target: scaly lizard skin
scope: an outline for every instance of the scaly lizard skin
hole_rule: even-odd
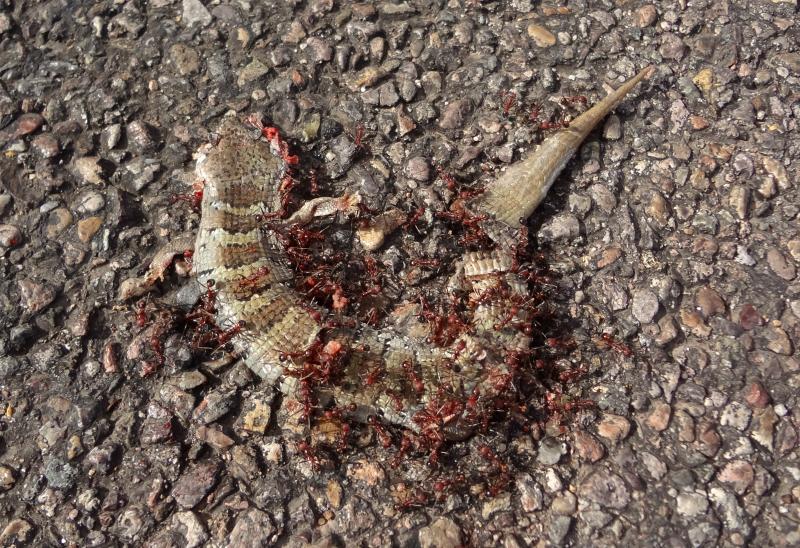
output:
[[[417,329],[397,325],[377,330],[352,320],[351,327],[324,327],[328,311],[316,308],[290,286],[293,275],[281,245],[271,230],[263,230],[263,215],[280,210],[279,186],[286,167],[279,153],[233,117],[224,119],[219,130],[219,142],[197,161],[197,174],[205,183],[193,264],[199,283],[214,282],[217,293],[218,322],[224,327],[239,323],[244,327],[233,343],[244,354],[247,365],[268,382],[279,385],[288,401],[307,399],[313,387],[315,402],[333,399],[340,408],[348,408],[356,419],[378,414],[387,421],[421,433],[452,439],[467,437],[475,425],[475,399],[487,402],[503,394],[514,371],[508,354],[524,353],[530,345],[531,337],[517,327],[531,322],[529,309],[513,305],[528,298],[528,283],[515,271],[513,255],[519,228],[543,200],[551,185],[590,132],[642,80],[654,73],[649,66],[569,124],[567,128],[547,138],[532,154],[510,168],[465,206],[483,219],[480,225],[496,244],[495,250],[466,253],[454,268],[453,282],[475,303],[467,329],[461,331],[446,348],[427,344]],[[304,359],[320,351],[338,366],[335,382],[315,382],[312,388],[302,375]],[[371,372],[377,371],[376,382],[364,382]],[[494,291],[503,297],[486,298]],[[242,284],[245,279],[258,282]]]

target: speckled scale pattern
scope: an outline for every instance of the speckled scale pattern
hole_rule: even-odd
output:
[[[317,341],[339,341],[348,351],[343,376],[333,387],[319,386],[319,400],[334,398],[339,406],[354,406],[356,419],[378,414],[391,423],[417,430],[413,417],[429,403],[428,399],[442,388],[468,394],[475,388],[488,397],[495,391],[493,380],[506,372],[505,357],[509,351],[525,350],[531,339],[503,321],[512,315],[515,323],[529,320],[527,311],[517,309],[505,298],[490,298],[476,306],[467,331],[459,335],[449,348],[435,347],[418,335],[412,336],[390,325],[380,330],[355,323],[355,328],[322,329],[319,319],[328,312],[316,309],[288,285],[293,274],[274,235],[259,226],[261,217],[280,208],[279,184],[287,168],[279,155],[274,154],[269,144],[233,117],[227,117],[220,126],[218,143],[198,159],[197,174],[205,183],[195,254],[195,272],[201,284],[214,280],[218,293],[218,323],[225,327],[241,322],[244,330],[233,340],[251,369],[267,381],[278,386],[288,398],[296,397],[297,379],[284,373]],[[448,288],[466,291],[475,300],[496,284],[524,299],[528,290],[526,282],[513,273],[513,251],[519,226],[542,200],[553,181],[590,131],[606,116],[638,82],[650,75],[652,68],[645,69],[571,123],[571,128],[548,138],[535,153],[510,168],[468,207],[485,218],[482,227],[495,242],[497,249],[466,253],[454,266]],[[421,395],[414,390],[403,364],[410,364],[426,388]],[[378,366],[383,371],[379,382],[367,387],[363,379]],[[258,284],[242,284],[242,280],[266,269]]]

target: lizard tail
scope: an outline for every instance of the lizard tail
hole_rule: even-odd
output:
[[[612,111],[616,108],[630,91],[641,81],[650,77],[655,71],[655,67],[651,65],[641,71],[603,99],[570,123],[569,127],[545,139],[537,149],[526,158],[510,167],[470,204],[470,208],[477,212],[487,214],[495,221],[514,227],[527,219],[544,199],[553,182],[592,130]]]

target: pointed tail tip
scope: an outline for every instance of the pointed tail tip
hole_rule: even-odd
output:
[[[656,66],[654,65],[649,65],[643,69],[640,74],[642,75],[642,79],[647,80],[645,79],[649,79],[655,74],[656,70]]]

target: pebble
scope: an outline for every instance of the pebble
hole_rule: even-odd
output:
[[[697,492],[690,493],[679,493],[676,499],[676,511],[682,516],[686,518],[692,518],[705,513],[709,507],[708,499],[705,493]]]
[[[4,546],[26,546],[34,533],[34,529],[32,525],[24,519],[18,518],[9,521],[0,534],[0,542]]]
[[[79,472],[77,468],[70,463],[61,460],[57,458],[51,458],[45,463],[44,470],[44,474],[47,480],[48,486],[54,489],[65,491],[71,489],[74,485],[78,478]]]
[[[547,242],[569,242],[580,236],[580,222],[574,214],[570,213],[560,213],[545,223],[538,232],[537,237],[541,240]]]
[[[552,513],[559,515],[571,515],[577,510],[577,497],[572,493],[568,491],[565,491],[553,499],[550,508]]]
[[[768,393],[761,382],[755,381],[749,384],[745,390],[745,394],[744,397],[747,404],[754,409],[764,409],[770,404],[770,397]]]
[[[520,495],[520,503],[524,511],[529,513],[541,510],[543,506],[544,495],[539,485],[528,475],[523,475],[518,480],[516,484]]]
[[[467,99],[459,99],[448,104],[444,109],[440,117],[439,126],[443,129],[457,129],[462,127],[464,123],[464,118],[470,111],[472,107],[470,101]]]
[[[531,23],[527,28],[528,36],[533,39],[534,43],[541,48],[547,48],[556,44],[557,42],[556,36],[545,27],[535,23]]]
[[[32,314],[39,312],[52,303],[56,296],[56,290],[53,288],[44,284],[38,283],[28,278],[24,278],[17,281],[20,293],[21,300],[21,304],[26,311]]]
[[[211,14],[200,0],[183,0],[182,7],[182,12],[181,23],[188,27],[196,24],[201,27],[205,27],[211,23],[213,19]]]
[[[376,89],[379,95],[379,104],[383,107],[391,107],[399,103],[400,97],[393,82],[387,82]]]
[[[180,544],[182,548],[197,548],[204,545],[207,541],[209,536],[203,523],[195,513],[190,511],[180,511],[173,514],[170,527],[182,537],[182,543]]]
[[[154,152],[156,148],[155,129],[149,124],[141,120],[135,120],[126,125],[126,134],[129,147],[137,154],[144,154]]]
[[[701,287],[695,296],[695,305],[701,314],[706,318],[714,316],[721,316],[725,314],[726,306],[722,298],[716,290],[708,286]]]
[[[182,390],[192,390],[201,386],[206,383],[207,379],[205,375],[198,370],[193,370],[187,371],[181,373],[170,381],[176,386]]]
[[[788,190],[792,187],[787,174],[786,168],[782,165],[781,161],[767,156],[762,156],[761,158],[763,167],[767,174],[769,174],[777,183],[781,190]]]
[[[567,516],[556,516],[550,520],[547,525],[547,532],[548,538],[553,545],[558,546],[562,545],[569,532],[572,525],[572,518]]]
[[[773,449],[774,435],[774,427],[779,419],[773,408],[769,406],[764,408],[754,411],[753,420],[751,424],[751,438],[770,451]]]
[[[745,431],[749,424],[751,416],[751,411],[742,403],[733,401],[729,403],[723,410],[720,416],[720,424],[723,426],[730,426],[740,431]]]
[[[734,210],[740,219],[746,219],[748,216],[750,208],[751,196],[750,190],[746,187],[742,185],[733,185],[730,190],[729,199],[729,204]]]
[[[639,289],[633,292],[632,307],[631,311],[635,319],[642,324],[648,324],[652,322],[658,312],[660,306],[657,295],[648,289]]]
[[[334,156],[336,162],[336,166],[331,166],[331,176],[335,177],[343,175],[350,167],[357,149],[353,141],[347,135],[341,134],[331,142],[330,149]]]
[[[333,47],[327,42],[318,37],[312,36],[307,39],[306,44],[311,54],[312,61],[316,63],[322,63],[331,61],[333,57]]]
[[[206,396],[195,409],[193,413],[193,419],[200,424],[208,424],[215,421],[225,415],[232,409],[234,402],[235,390],[222,388],[218,388],[206,394]]]
[[[771,326],[763,329],[762,333],[761,333],[766,343],[766,348],[776,354],[788,356],[792,354],[792,344],[785,330],[779,327]]]
[[[778,248],[772,247],[767,252],[767,262],[773,272],[782,279],[789,281],[793,280],[796,276],[796,268]]]
[[[256,508],[249,508],[242,511],[237,515],[235,524],[228,538],[227,548],[251,547],[268,546],[273,544],[275,540],[273,537],[278,533],[269,514]]]
[[[199,72],[201,64],[199,55],[195,49],[182,43],[172,44],[169,50],[169,56],[181,75],[186,76]]]
[[[235,444],[234,440],[228,436],[216,425],[210,427],[203,425],[196,428],[195,435],[198,440],[209,445],[218,451],[219,451],[229,448]]]
[[[749,462],[742,460],[735,460],[727,463],[717,475],[717,480],[723,483],[730,484],[738,495],[742,495],[752,484],[755,476],[753,467]]]
[[[715,427],[711,422],[703,419],[696,427],[695,442],[700,453],[710,458],[714,457],[719,450],[722,440]]]
[[[419,530],[418,540],[421,548],[456,548],[463,545],[461,530],[457,524],[449,518],[443,517],[439,517],[431,524]]]
[[[650,426],[654,431],[661,432],[667,428],[671,415],[671,408],[669,404],[665,402],[660,402],[658,401],[653,403],[649,414],[646,421],[648,426]]]
[[[129,191],[134,194],[138,194],[149,184],[155,179],[156,175],[161,170],[161,165],[159,161],[155,159],[140,156],[135,158],[130,162],[125,165],[126,186]]]
[[[667,472],[667,465],[655,456],[648,452],[641,452],[639,456],[645,469],[650,476],[657,481],[658,481],[665,476]]]
[[[395,111],[398,130],[398,135],[401,137],[406,135],[414,130],[417,126],[415,122],[404,110],[402,106],[398,106]]]
[[[416,156],[412,158],[407,162],[405,170],[407,176],[417,181],[424,182],[429,181],[431,173],[430,163],[423,157]]]
[[[701,131],[708,128],[710,124],[706,118],[702,116],[696,115],[690,115],[688,119],[690,125],[693,130],[697,131]]]
[[[76,212],[80,214],[90,214],[95,213],[101,210],[105,207],[105,198],[99,192],[93,191],[89,191],[81,196],[78,201],[76,208]]]
[[[93,156],[85,156],[77,158],[73,161],[73,168],[75,172],[82,180],[85,183],[100,185],[104,183],[104,173],[102,167],[99,163],[99,157]]]
[[[616,208],[617,200],[613,193],[605,185],[596,184],[591,186],[588,190],[591,197],[594,202],[603,212],[608,213],[612,212]]]
[[[630,422],[623,416],[611,414],[604,414],[597,427],[599,435],[615,444],[618,443],[627,437],[630,431]]]
[[[615,141],[620,139],[622,135],[621,124],[620,118],[615,114],[611,114],[608,118],[605,123],[603,130],[603,134],[604,138],[608,140]]]
[[[580,458],[590,463],[596,462],[603,458],[605,451],[603,446],[594,436],[587,432],[583,431],[575,431],[573,439],[573,445]]]
[[[376,486],[385,483],[387,475],[384,469],[378,462],[373,462],[365,459],[361,459],[347,466],[346,473],[347,477],[369,486]],[[335,432],[337,438],[340,431],[338,428]]]
[[[247,400],[244,406],[244,410],[241,419],[241,427],[245,430],[255,433],[264,434],[268,426],[271,416],[271,401],[263,396],[254,396]]]
[[[44,133],[35,137],[31,143],[31,148],[34,153],[43,158],[48,159],[55,158],[60,152],[60,145],[58,139],[50,133]]]
[[[0,246],[6,248],[16,247],[22,243],[22,235],[20,230],[16,225],[0,224]]]
[[[94,216],[82,220],[77,223],[77,231],[80,241],[86,243],[90,241],[94,236],[102,225],[103,221],[102,217]]]
[[[174,414],[184,421],[188,420],[191,415],[194,408],[195,397],[191,394],[176,387],[170,384],[164,384],[159,391],[159,395],[160,401],[166,405]]]
[[[17,118],[13,134],[14,138],[25,136],[36,132],[44,123],[44,118],[39,113],[26,113]]]
[[[481,515],[485,521],[491,518],[491,517],[500,513],[508,511],[511,507],[511,494],[506,492],[488,500],[484,503],[481,509]]]
[[[661,38],[661,44],[659,48],[659,52],[665,59],[672,60],[680,60],[685,54],[686,50],[686,46],[678,35],[670,32],[665,32]]]
[[[102,150],[109,151],[115,148],[121,140],[122,128],[121,124],[115,123],[107,126],[101,131],[100,138],[100,143]]]
[[[558,463],[567,450],[566,444],[558,439],[551,437],[545,437],[540,442],[537,456],[537,460],[541,463],[548,466],[552,466]]]
[[[741,531],[745,537],[750,535],[751,528],[747,522],[744,512],[740,506],[734,494],[720,487],[712,487],[709,491],[710,498],[713,503],[717,513],[721,518],[725,526],[728,531]],[[740,535],[736,535],[738,540],[734,542],[733,538],[735,534],[731,534],[733,544],[741,545],[745,545],[745,539]]]
[[[626,507],[630,501],[630,494],[626,485],[622,478],[617,474],[603,470],[593,473],[584,480],[579,488],[579,498],[594,502],[605,507],[616,509],[622,509]]]
[[[171,438],[172,434],[173,421],[171,413],[166,409],[152,400],[147,407],[147,415],[143,421],[139,436],[141,444],[150,445],[163,442]]]
[[[172,495],[178,505],[185,510],[191,509],[200,502],[217,482],[217,476],[220,470],[220,464],[216,461],[211,460],[198,463],[193,465],[179,477],[172,490]]]
[[[0,490],[5,491],[9,491],[15,484],[15,478],[14,471],[9,467],[5,465],[0,465]]]
[[[657,20],[657,7],[651,4],[647,4],[636,9],[634,13],[634,24],[640,28],[645,28],[651,26]]]

